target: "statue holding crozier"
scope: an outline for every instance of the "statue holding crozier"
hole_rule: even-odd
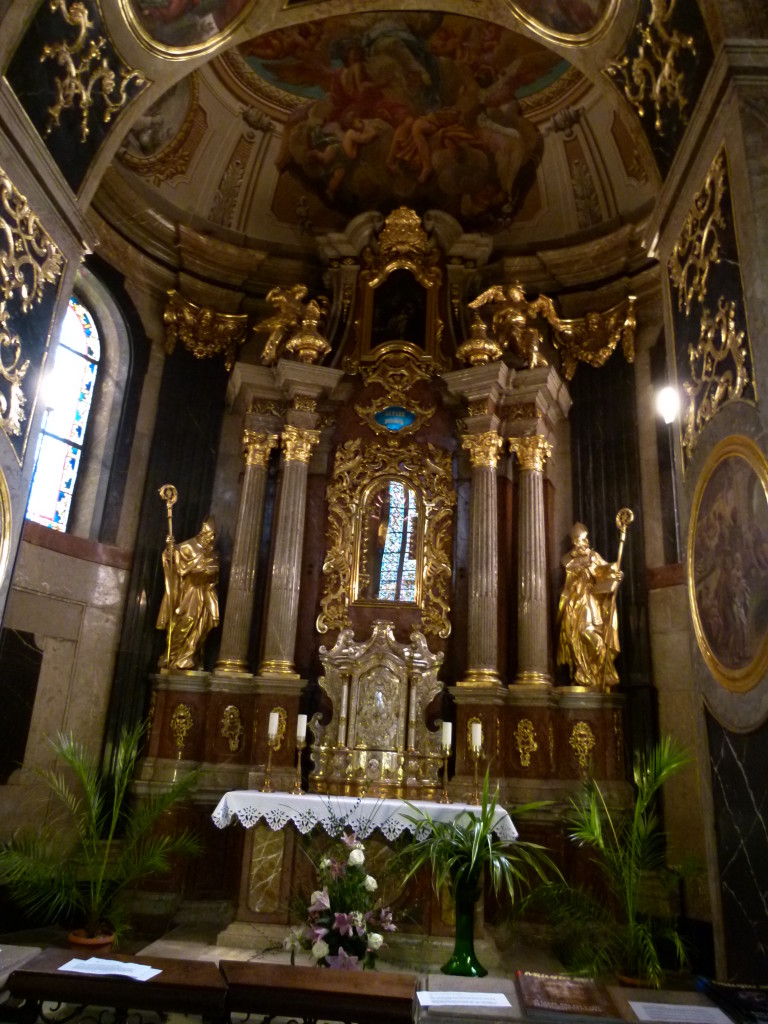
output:
[[[173,536],[172,510],[177,498],[176,488],[171,485],[164,485],[159,492],[166,504],[168,520],[168,533],[162,559],[165,584],[165,591],[157,621],[157,628],[167,630],[166,647],[157,667],[171,671],[202,670],[204,645],[207,634],[219,623],[219,607],[217,591],[219,572],[219,560],[215,548],[215,522],[212,516],[206,517],[198,534],[187,541],[176,543]]]
[[[620,538],[616,562],[609,563],[590,547],[587,528],[581,523],[575,523],[572,529],[572,547],[562,560],[565,571],[565,582],[560,599],[557,619],[559,627],[557,663],[568,665],[572,685],[600,692],[605,691],[620,682],[614,663],[619,647],[616,594],[623,575],[620,568],[627,528],[634,518],[630,509],[621,509],[616,518]]]

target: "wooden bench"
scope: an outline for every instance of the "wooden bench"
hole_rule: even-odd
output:
[[[319,968],[266,963],[222,960],[219,967],[227,983],[227,1011],[300,1018],[307,1022],[326,1020],[360,1024],[411,1024],[414,1014],[417,979],[415,975],[374,971],[338,971]]]
[[[9,975],[7,987],[14,999],[25,1001],[16,1011],[20,1023],[37,1021],[42,1002],[68,1003],[78,1006],[97,1006],[114,1008],[116,1021],[125,1020],[129,1011],[149,1011],[162,1015],[171,1011],[201,1015],[204,1020],[221,1021],[225,1019],[226,983],[215,963],[157,957],[132,957],[114,954],[98,959],[113,959],[147,965],[160,969],[161,973],[144,982],[117,976],[86,975],[60,971],[60,967],[74,958],[86,960],[91,957],[74,955],[71,950],[49,948]]]

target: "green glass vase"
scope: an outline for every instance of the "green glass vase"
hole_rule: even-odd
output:
[[[441,968],[442,973],[458,976],[477,977],[484,977],[488,972],[477,959],[474,948],[474,922],[475,904],[479,894],[479,887],[476,883],[463,885],[460,883],[455,890],[455,915],[456,919],[454,951],[449,960]]]

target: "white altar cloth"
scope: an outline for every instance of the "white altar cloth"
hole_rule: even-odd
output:
[[[252,790],[227,791],[212,814],[213,823],[223,829],[235,818],[247,829],[263,819],[272,830],[281,830],[290,820],[300,833],[305,834],[319,824],[330,834],[335,834],[347,828],[355,832],[358,838],[365,838],[378,829],[387,839],[394,840],[404,831],[413,833],[417,827],[411,819],[426,811],[433,820],[444,822],[453,820],[465,812],[480,814],[479,806],[457,803],[442,804],[434,802],[350,797],[313,794],[268,793]],[[518,834],[507,811],[497,804],[494,816],[493,831],[500,839],[515,840]]]

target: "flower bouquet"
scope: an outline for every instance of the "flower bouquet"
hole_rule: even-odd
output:
[[[377,954],[384,944],[384,933],[396,930],[390,908],[376,906],[377,880],[366,872],[364,846],[353,834],[348,832],[341,837],[339,849],[333,854],[324,855],[318,864],[318,882],[321,887],[312,893],[308,909],[308,918],[306,926],[293,929],[285,942],[286,949],[290,950],[293,964],[297,948],[308,949],[317,965],[331,968],[354,970],[373,968]]]

